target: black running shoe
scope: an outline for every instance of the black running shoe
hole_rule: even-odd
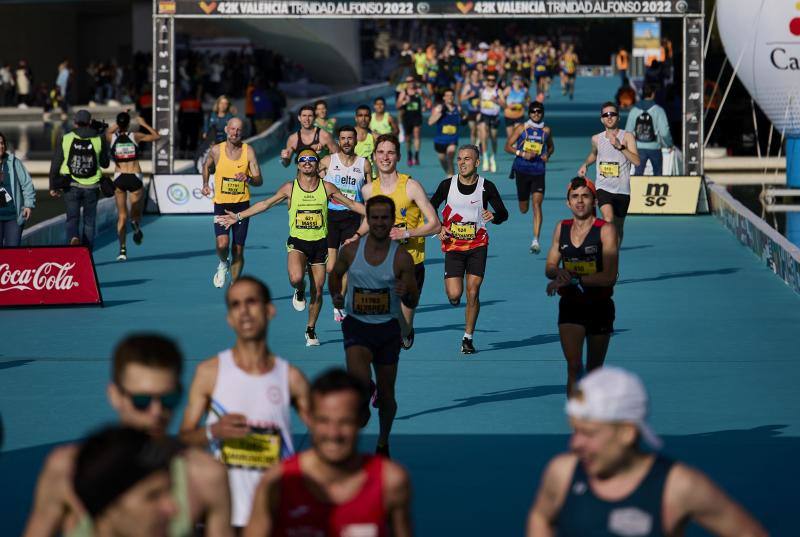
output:
[[[461,354],[474,354],[476,351],[471,338],[466,338],[466,337],[462,339],[461,350]]]
[[[117,257],[117,261],[123,261],[127,260],[127,255],[126,248],[125,246],[121,246],[119,251],[119,255]]]
[[[402,337],[401,341],[401,345],[404,350],[409,350],[413,346],[415,334],[413,328],[406,337]]]
[[[133,240],[135,244],[140,245],[143,239],[143,233],[138,223],[132,221],[131,224],[132,228],[134,231],[133,236]]]
[[[305,334],[306,346],[319,346],[320,344],[319,340],[315,332],[315,329],[311,327],[307,327]]]
[[[391,459],[390,454],[389,447],[388,443],[383,445],[379,444],[376,447],[375,453],[378,455],[381,455],[388,459]]]

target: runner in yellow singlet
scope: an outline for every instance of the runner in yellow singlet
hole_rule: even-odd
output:
[[[397,136],[399,132],[398,124],[391,114],[386,111],[386,103],[384,97],[376,97],[373,103],[374,110],[369,123],[369,129],[375,137],[385,134],[393,134]]]
[[[314,330],[322,304],[324,283],[326,275],[327,252],[328,200],[332,200],[363,216],[365,212],[364,205],[349,199],[332,183],[322,180],[319,176],[319,157],[312,149],[305,149],[296,156],[297,174],[294,179],[283,184],[274,195],[255,204],[238,214],[227,210],[225,215],[217,216],[215,221],[227,229],[252,216],[266,211],[285,200],[289,203],[289,237],[287,241],[287,264],[290,283],[294,289],[293,306],[298,312],[306,309],[305,290],[305,275],[308,270],[310,278],[311,294],[305,338],[307,346],[319,346],[319,341]]]
[[[372,113],[368,105],[359,105],[356,110],[355,116],[356,126],[356,145],[354,151],[357,156],[366,158],[369,161],[373,178],[377,177],[377,170],[374,163],[373,156],[375,148],[375,140],[376,136],[370,130]]]

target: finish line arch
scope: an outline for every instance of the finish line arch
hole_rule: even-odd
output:
[[[704,8],[702,0],[541,0],[519,1],[395,1],[391,2],[363,1],[348,1],[260,0],[241,1],[153,0],[153,92],[154,110],[153,125],[162,136],[153,146],[153,169],[155,174],[174,174],[175,120],[174,76],[175,72],[175,19],[196,19],[213,21],[218,19],[289,18],[437,19],[594,18],[681,18],[683,23],[682,42],[682,92],[684,175],[703,176],[703,72]]]

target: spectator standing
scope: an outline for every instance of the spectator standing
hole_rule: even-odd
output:
[[[628,51],[621,44],[617,53],[615,61],[617,74],[619,75],[624,87],[628,78],[628,73],[630,58]]]
[[[225,141],[227,136],[224,129],[230,119],[234,117],[236,113],[236,109],[232,106],[229,98],[225,95],[221,95],[216,100],[214,104],[205,127],[203,137],[204,141],[208,136],[212,137],[215,143],[220,143]]]
[[[17,96],[17,103],[20,108],[25,108],[29,105],[32,79],[31,73],[27,65],[26,60],[20,60],[15,72]]]
[[[0,248],[19,246],[24,225],[30,217],[32,210],[35,206],[35,191],[31,177],[22,162],[9,152],[5,135],[0,132]]]
[[[202,104],[197,91],[185,94],[179,102],[178,119],[179,143],[179,149],[184,158],[191,156],[197,150],[199,137],[203,122],[203,117]]]
[[[55,84],[58,88],[60,95],[64,102],[68,102],[68,92],[71,74],[71,69],[69,65],[69,62],[66,58],[59,66]]]
[[[662,107],[654,102],[656,89],[653,85],[645,85],[643,95],[643,100],[633,106],[627,120],[625,130],[633,133],[636,139],[640,157],[640,162],[635,168],[634,175],[640,176],[644,173],[646,162],[650,160],[653,170],[653,175],[658,176],[662,174],[663,162],[661,147],[667,148],[671,151],[675,150],[666,113]]]
[[[10,64],[6,63],[0,67],[0,107],[11,106],[14,104],[15,76],[12,72]]]

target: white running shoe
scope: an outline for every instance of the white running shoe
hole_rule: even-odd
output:
[[[125,261],[127,260],[126,249],[125,247],[121,247],[119,251],[119,254],[116,259],[118,261]]]
[[[217,288],[221,288],[224,286],[229,269],[227,262],[220,261],[216,271],[213,278],[213,285]]]
[[[319,346],[320,342],[316,335],[314,328],[308,327],[305,334],[306,345],[307,347],[312,346]]]
[[[306,306],[305,293],[300,291],[296,289],[292,297],[292,304],[295,310],[299,312],[305,310]]]
[[[541,248],[539,243],[537,239],[534,239],[531,244],[530,249],[530,253],[534,254],[538,254],[541,252]]]
[[[489,161],[490,167],[490,172],[492,173],[496,173],[497,169],[496,163],[494,154],[490,158],[490,163]]]
[[[342,322],[346,316],[346,313],[344,309],[333,308],[334,316],[334,321],[337,322]]]
[[[484,158],[482,162],[482,171],[484,172],[488,172],[489,170],[489,160],[488,158]]]

